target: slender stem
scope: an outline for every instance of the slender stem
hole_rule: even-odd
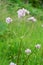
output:
[[[21,46],[22,42],[22,39],[21,39],[19,48],[18,53],[17,61],[17,65],[19,65],[19,61],[21,53],[21,48],[22,44]]]
[[[17,65],[19,65],[19,61],[21,53],[21,48],[22,44],[21,46],[22,42],[22,39],[21,39],[19,48],[17,60]],[[31,54],[29,55],[28,56],[25,60],[24,59],[23,65],[27,62],[28,59]],[[31,35],[33,31],[32,32],[34,25],[32,25],[32,27],[30,31],[32,31],[29,35],[30,37]],[[25,37],[28,32],[27,30],[23,36]]]
[[[29,35],[29,39],[33,31],[34,26],[33,24],[30,30],[31,33]],[[24,36],[24,37],[28,34],[29,30],[27,30],[23,36]]]
[[[29,58],[32,53],[29,55],[28,54],[28,58],[27,56],[23,63],[23,65],[27,62]],[[32,31],[34,26],[33,24],[32,27],[30,31],[32,32],[28,35],[30,36],[31,36],[31,35],[33,31]],[[25,37],[26,33],[28,33],[28,30],[24,35]]]
[[[32,53],[29,55],[28,54],[28,58],[27,56],[23,63],[23,65],[25,64],[31,55]]]

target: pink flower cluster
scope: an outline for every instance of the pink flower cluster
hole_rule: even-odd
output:
[[[24,17],[25,15],[31,13],[29,11],[23,8],[21,10],[20,8],[17,12],[18,14],[18,18]]]

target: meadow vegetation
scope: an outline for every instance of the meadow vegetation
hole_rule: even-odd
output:
[[[2,0],[0,0],[0,61],[0,65],[10,65],[11,62],[16,63],[13,65],[43,65],[43,8],[41,8],[41,5],[39,8],[31,6],[33,5],[31,4],[30,4],[19,2],[21,3],[18,2],[19,3],[14,3],[13,1],[17,2],[16,1],[16,0],[11,0],[12,1],[8,0],[10,1],[6,0],[8,1],[4,0],[1,1]],[[18,16],[17,12],[19,9],[23,8],[24,8],[30,11],[30,14],[25,16],[24,17],[19,19]],[[33,16],[38,20],[36,22],[30,21],[27,20],[28,17],[30,17]],[[11,17],[12,18],[12,22],[8,24],[6,23],[6,19],[7,17]],[[29,55],[26,53],[31,53]],[[37,46],[35,45],[40,44]],[[17,1],[20,1],[18,0]]]

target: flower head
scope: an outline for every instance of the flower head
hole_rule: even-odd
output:
[[[6,18],[6,23],[8,23],[12,22],[12,19],[9,17]]]
[[[23,12],[22,9],[20,9],[16,12],[18,13],[18,18],[21,18],[23,16]]]
[[[26,14],[26,13],[29,14],[29,11],[25,10],[27,9],[21,8],[23,9],[19,9],[17,12],[18,14],[18,18],[24,17]]]
[[[36,48],[40,49],[41,45],[39,44],[35,45]]]
[[[36,19],[34,17],[30,17],[30,18],[27,19],[34,22],[36,22]]]
[[[25,52],[27,55],[31,53],[31,50],[30,49],[26,49]]]
[[[11,62],[10,65],[17,65],[15,63]]]

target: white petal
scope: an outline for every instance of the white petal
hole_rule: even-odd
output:
[[[26,49],[25,52],[26,54],[30,54],[31,52],[31,50],[30,49]]]
[[[40,48],[41,46],[42,45],[38,44],[34,46],[37,48]]]
[[[28,20],[36,22],[35,21],[37,20],[33,17],[29,17],[31,18],[28,18]]]
[[[15,63],[11,62],[10,65],[17,65]]]

